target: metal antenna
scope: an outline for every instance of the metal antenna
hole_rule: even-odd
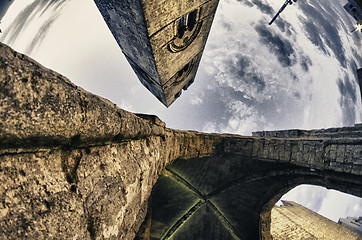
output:
[[[288,5],[288,4],[291,5],[292,3],[298,1],[296,0],[286,0],[285,2],[276,14],[269,23],[270,26],[277,18],[280,14]]]

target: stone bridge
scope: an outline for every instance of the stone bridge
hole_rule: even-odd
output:
[[[155,116],[131,113],[119,108],[107,100],[89,93],[55,72],[45,68],[33,60],[0,43],[0,239],[30,238],[35,239],[203,239],[270,239],[270,211],[280,196],[297,185],[307,183],[323,186],[362,197],[362,126],[309,131],[299,130],[254,133],[252,137],[224,134],[208,134],[190,131],[182,131],[166,128],[164,123]]]

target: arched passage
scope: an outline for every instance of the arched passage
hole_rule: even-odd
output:
[[[328,189],[333,189],[342,192],[351,194],[355,196],[361,197],[362,192],[360,187],[361,181],[357,176],[342,174],[329,171],[327,172],[318,171],[314,170],[315,174],[297,175],[290,175],[291,179],[288,181],[288,185],[284,188],[271,194],[270,201],[266,203],[260,215],[260,233],[263,238],[261,239],[272,239],[270,234],[271,212],[277,201],[286,193],[297,186],[303,184],[307,184],[326,187]]]
[[[270,238],[270,211],[280,197],[285,193],[296,186],[305,183],[323,186],[362,197],[362,191],[359,187],[362,183],[361,177],[350,174],[337,173],[332,171],[323,171],[297,166],[287,163],[280,163],[264,161],[232,155],[224,156],[192,159],[186,160],[178,160],[168,166],[154,187],[150,200],[149,215],[139,233],[139,239],[237,239],[249,239]]]
[[[306,184],[302,184],[294,188],[282,197],[272,209],[271,214],[270,232],[274,240],[275,239],[338,239],[355,240],[359,238],[359,234],[337,223],[340,218],[345,219],[341,221],[347,222],[354,217],[357,219],[361,216],[362,198],[331,189],[319,186]],[[358,230],[358,224],[356,221],[356,227]]]

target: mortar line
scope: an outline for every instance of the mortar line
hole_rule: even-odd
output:
[[[239,233],[228,220],[210,200],[209,199],[206,203],[214,212],[214,213],[222,222],[228,230],[232,232],[232,234],[236,236],[239,240],[244,239],[245,239],[242,234]]]
[[[180,226],[196,212],[198,211],[205,202],[201,200],[200,200],[192,207],[168,229],[163,236],[159,239],[164,240],[166,240],[174,234]]]
[[[176,173],[169,169],[167,166],[165,170],[170,173],[172,173],[169,176],[178,182],[182,184],[188,188],[192,191],[201,199],[205,201],[207,200],[205,195],[204,195],[197,189],[191,184],[183,178]]]

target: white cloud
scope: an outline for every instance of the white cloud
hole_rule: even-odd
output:
[[[215,123],[211,122],[205,122],[205,124],[202,129],[202,132],[212,133],[216,133],[219,132],[217,128]]]
[[[258,128],[261,123],[265,121],[264,119],[258,112],[255,108],[251,106],[247,106],[247,105],[240,101],[236,101],[229,104],[229,108],[232,113],[233,111],[233,116],[228,120],[226,124],[220,124],[221,132],[234,133],[244,135],[250,135],[252,131]]]
[[[203,101],[200,97],[196,96],[194,96],[190,101],[192,105],[199,105],[203,103]]]
[[[321,208],[318,213],[332,220],[337,222],[339,218],[353,217],[357,217],[362,216],[362,200],[361,198],[334,190],[329,190],[327,196],[323,200]]]
[[[357,217],[362,216],[362,200],[361,198],[334,190],[329,190],[324,187],[303,184],[296,187],[281,197],[281,200],[288,200],[293,201],[320,214],[325,217],[337,222],[339,218],[353,217]],[[276,205],[281,205],[280,200]]]
[[[320,210],[323,200],[328,193],[328,191],[326,188],[318,186],[302,184],[296,187],[281,197],[281,200],[288,200],[293,201],[306,207],[312,210],[317,212]]]

